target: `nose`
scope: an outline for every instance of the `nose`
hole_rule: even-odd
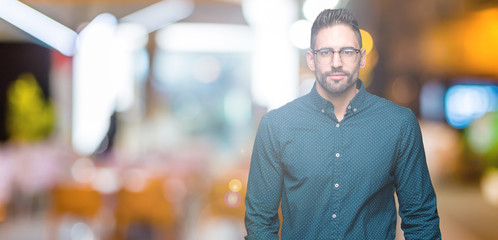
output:
[[[334,68],[338,68],[342,67],[342,60],[341,60],[339,52],[333,52],[331,63],[331,66]]]

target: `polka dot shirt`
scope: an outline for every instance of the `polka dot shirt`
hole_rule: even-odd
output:
[[[344,118],[339,122],[334,114],[334,106],[319,95],[315,85],[310,93],[266,114],[260,122],[253,149],[247,189],[245,222],[247,231],[245,239],[256,240],[278,239],[279,223],[278,209],[281,205],[283,219],[281,233],[282,240],[325,239],[394,239],[396,228],[396,211],[394,193],[398,196],[405,239],[441,239],[435,194],[428,171],[419,124],[412,111],[369,93],[365,89],[361,81],[356,81],[359,91],[349,104]]]

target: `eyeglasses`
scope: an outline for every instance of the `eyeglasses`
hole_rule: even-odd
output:
[[[360,53],[360,51],[361,50],[349,47],[347,48],[343,48],[339,50],[334,50],[330,48],[324,48],[316,50],[312,50],[313,54],[317,55],[317,60],[319,64],[331,64],[334,56],[334,53],[339,53],[340,58],[343,63],[352,63],[356,61],[358,53]]]

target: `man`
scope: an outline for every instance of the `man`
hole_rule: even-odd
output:
[[[328,10],[323,11],[313,23],[311,37],[311,50],[307,52],[308,67],[316,73],[316,81],[310,93],[266,114],[262,119],[257,133],[252,156],[247,190],[245,223],[247,231],[246,239],[255,240],[278,239],[279,223],[278,209],[281,205],[283,222],[281,232],[281,239],[311,240],[328,239],[394,239],[396,228],[396,211],[394,192],[398,197],[405,239],[440,239],[439,220],[436,204],[436,198],[428,172],[419,124],[413,112],[367,92],[358,77],[359,71],[366,63],[366,51],[361,49],[361,37],[358,24],[350,12],[344,9]]]

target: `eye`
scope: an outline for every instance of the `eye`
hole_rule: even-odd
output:
[[[330,56],[332,53],[332,51],[327,49],[324,49],[319,51],[320,56],[325,56],[323,57],[327,56]]]
[[[354,50],[350,49],[343,49],[345,50],[341,50],[341,53],[346,56],[350,56],[355,54],[356,52]]]

